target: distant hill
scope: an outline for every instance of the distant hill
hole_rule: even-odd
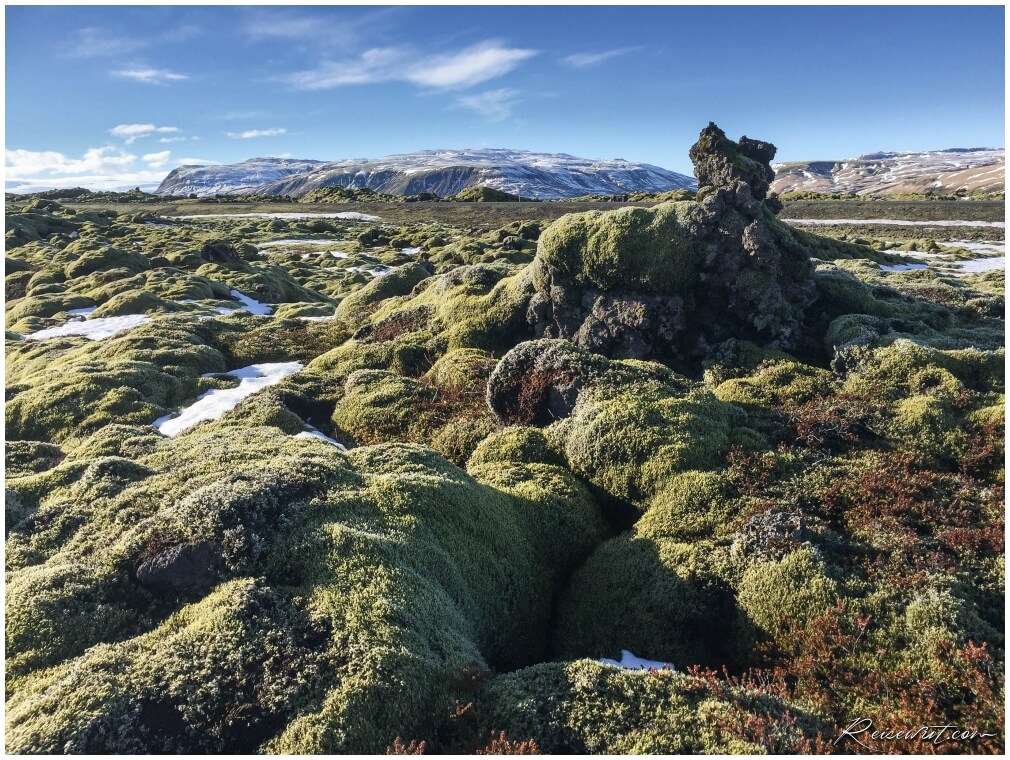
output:
[[[184,166],[171,171],[155,192],[160,195],[212,195],[220,193],[249,193],[300,196],[323,187],[365,188],[389,195],[416,195],[430,192],[444,198],[454,196],[467,188],[479,186],[530,199],[564,198],[592,194],[609,195],[643,191],[657,192],[696,187],[695,179],[656,166],[617,159],[602,161],[579,158],[565,154],[547,154],[505,149],[435,150],[389,156],[381,159],[352,159],[330,162],[259,158],[232,165]]]
[[[889,195],[912,193],[952,194],[959,191],[978,192],[1002,192],[1005,187],[1005,149],[970,148],[911,153],[875,153],[848,160],[799,162],[775,164],[776,177],[771,190],[778,193],[805,191],[830,194]]]

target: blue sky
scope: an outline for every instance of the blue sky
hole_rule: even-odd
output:
[[[371,157],[428,148],[505,147],[647,162],[691,174],[687,150],[710,119],[735,138],[743,134],[775,142],[779,160],[836,159],[882,150],[911,150],[1004,145],[1004,7],[395,7],[6,7],[6,169],[8,189],[77,185],[105,187],[156,183],[178,163],[201,161],[229,163],[261,155],[324,159]]]

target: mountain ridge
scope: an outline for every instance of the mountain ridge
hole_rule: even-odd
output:
[[[289,171],[292,159],[252,159],[236,164],[177,167],[168,175],[154,193],[162,195],[206,195],[248,192],[271,195],[301,195],[320,187],[368,188],[380,192],[399,195],[431,193],[447,198],[469,187],[480,185],[526,197],[539,199],[562,198],[595,193],[615,194],[638,191],[664,191],[696,187],[693,178],[657,166],[618,159],[602,160],[581,158],[564,153],[543,153],[503,148],[488,149],[438,149],[391,155],[374,159],[345,159],[327,162],[309,162],[299,171]],[[290,165],[273,167],[273,177],[256,183],[252,180],[270,173],[272,163],[283,161]],[[258,174],[250,178],[247,166],[251,163]]]
[[[302,195],[321,187],[365,188],[392,195],[432,194],[449,198],[470,187],[483,186],[532,199],[557,199],[592,194],[618,194],[641,191],[662,191],[697,188],[695,179],[651,164],[615,159],[585,159],[565,153],[543,153],[507,148],[463,149],[430,149],[375,158],[351,158],[332,161],[262,157],[231,164],[183,165],[168,174],[154,194],[203,196],[221,194]],[[1001,148],[951,148],[934,151],[879,151],[852,158],[773,163],[776,174],[770,190],[777,193],[803,191],[828,194],[883,195],[914,193],[998,192],[1004,190],[1005,150]]]
[[[1005,150],[1001,148],[950,148],[945,150],[896,152],[880,151],[849,159],[788,162],[772,164],[777,174],[771,186],[773,192],[781,193],[803,191],[828,194],[891,195],[906,193],[952,194],[959,191],[976,192],[999,192],[1005,188]]]

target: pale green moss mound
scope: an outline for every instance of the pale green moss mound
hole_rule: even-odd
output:
[[[14,695],[8,705],[9,751],[142,752],[181,751],[381,752],[398,734],[425,735],[433,715],[451,706],[465,669],[515,668],[544,657],[552,602],[561,580],[604,534],[604,522],[584,487],[561,468],[544,465],[493,467],[468,476],[425,449],[400,445],[358,449],[346,457],[322,442],[297,440],[271,428],[234,430],[222,439],[226,424],[217,422],[159,446],[135,464],[120,460],[72,477],[48,492],[36,509],[33,525],[52,524],[45,533],[22,522],[14,528],[8,596],[8,673]],[[204,547],[206,567],[172,564],[181,547]],[[32,491],[31,480],[13,483],[15,493]]]
[[[473,732],[479,735],[502,730],[512,740],[534,740],[542,754],[753,754],[809,751],[809,743],[821,728],[817,720],[795,706],[743,689],[718,688],[681,673],[628,671],[584,659],[570,663],[547,663],[496,677],[477,694],[474,701]],[[763,722],[775,727],[763,738],[742,728],[749,722]]]
[[[746,570],[741,578],[738,599],[742,608],[758,627],[773,636],[789,626],[802,626],[822,615],[833,605],[838,594],[837,584],[825,574],[823,564],[810,549],[802,549],[788,555],[778,562],[756,564]]]
[[[607,212],[590,212],[567,215],[547,228],[538,241],[538,257],[584,286],[602,290],[633,291],[648,293],[684,293],[693,285],[701,254],[698,248],[686,238],[683,228],[687,212],[694,204],[687,202],[662,204],[652,209],[629,207]]]

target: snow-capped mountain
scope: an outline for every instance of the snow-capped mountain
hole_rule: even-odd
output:
[[[1005,184],[1005,149],[969,148],[907,153],[885,152],[870,154],[842,161],[819,161],[786,163],[773,165],[777,175],[771,187],[773,192],[808,191],[826,193],[850,193],[865,195],[932,192],[937,193],[953,193],[959,190],[982,192],[1003,191]]]
[[[282,180],[288,176],[310,171],[324,162],[318,161],[275,158],[254,158],[234,165],[185,165],[172,170],[155,191],[155,194],[185,196],[191,194],[202,196],[221,194],[254,192],[260,186]]]
[[[434,150],[388,156],[380,159],[350,159],[331,162],[300,162],[308,165],[302,170],[287,171],[288,166],[297,162],[278,159],[256,159],[229,166],[180,167],[167,176],[156,192],[163,195],[171,195],[252,192],[277,195],[300,195],[319,187],[367,188],[389,194],[410,195],[428,192],[448,198],[468,187],[480,185],[536,199],[562,198],[594,193],[615,194],[639,191],[661,191],[696,187],[695,179],[652,165],[629,162],[622,159],[594,160],[579,158],[566,154],[547,154],[504,149],[456,150]],[[259,178],[275,170],[281,176],[265,180]]]

